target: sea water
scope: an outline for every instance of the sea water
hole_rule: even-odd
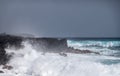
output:
[[[116,38],[110,39],[91,39],[87,38],[89,39],[70,39],[66,42],[68,42],[68,46],[70,47],[74,47],[75,49],[88,50],[94,51],[98,52],[103,55],[108,55],[120,57],[120,39],[114,39]]]
[[[13,57],[11,59],[8,64],[9,65],[13,66],[13,68],[12,70],[8,70],[2,69],[2,65],[0,68],[0,69],[4,71],[4,73],[2,74],[0,74],[0,76],[120,76],[120,60],[119,49],[120,41],[118,40],[80,40],[82,39],[76,40],[72,39],[68,39],[68,41],[67,42],[69,47],[72,47],[76,49],[87,49],[92,51],[96,51],[100,53],[100,55],[92,54],[79,54],[67,53],[67,57],[61,56],[59,54],[55,53],[47,53],[44,55],[42,54],[41,49],[37,50],[33,48],[31,44],[28,43],[30,42],[23,42],[23,43],[25,47],[16,51],[15,49],[6,49],[7,53],[15,52],[13,53],[15,53]]]

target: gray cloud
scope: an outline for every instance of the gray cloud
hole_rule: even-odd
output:
[[[33,34],[38,36],[42,36],[47,37],[45,36],[54,37],[120,37],[120,30],[119,32],[120,26],[120,13],[120,8],[119,10],[120,4],[119,6],[120,2],[117,0],[111,1],[106,0],[102,1],[96,1],[90,0],[92,1],[85,0],[87,1],[79,0],[69,0],[71,1],[65,0],[66,1],[60,0],[36,0],[10,0],[1,0],[0,3],[0,32],[15,33],[28,33]]]

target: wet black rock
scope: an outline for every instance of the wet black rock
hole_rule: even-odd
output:
[[[67,54],[63,52],[60,52],[59,55],[66,57],[67,57]]]
[[[0,72],[0,73],[4,73],[1,69]]]
[[[99,52],[95,52],[90,50],[85,50],[75,49],[72,47],[68,47],[66,50],[67,53],[71,53],[80,54],[93,53],[99,55],[101,54]]]
[[[67,40],[65,39],[49,38],[37,38],[23,37],[11,35],[5,34],[1,34],[0,37],[0,66],[2,64],[6,64],[12,56],[12,54],[10,55],[6,54],[6,52],[5,48],[9,48],[13,47],[17,49],[23,48],[24,46],[23,47],[22,42],[28,40],[33,47],[35,47],[39,48],[43,50],[43,52],[60,52],[65,49],[67,48]]]
[[[7,53],[6,55],[6,52],[4,48],[0,46],[0,64],[6,64],[10,57]]]
[[[18,48],[22,47],[21,42],[22,44],[23,38],[22,37],[9,35],[6,34],[2,35],[4,34],[0,35],[0,47],[5,48],[10,47],[14,47]]]
[[[9,70],[13,69],[13,67],[8,65],[4,65],[2,68],[3,69],[5,69]]]
[[[39,49],[41,49],[41,51],[48,52],[60,52],[65,49],[67,48],[67,39],[63,39],[53,38],[27,38],[27,39],[33,46],[34,47],[35,47]]]
[[[0,66],[2,64],[6,64],[10,58],[12,56],[7,54],[6,53],[5,48],[11,47],[20,48],[22,47],[22,38],[20,37],[10,35],[2,34],[0,36]]]
[[[3,64],[5,65],[10,59],[14,54],[6,54],[6,52],[5,48],[8,48],[13,47],[17,49],[23,48],[24,46],[22,44],[23,41],[29,41],[31,45],[35,48],[38,48],[38,50],[43,51],[43,55],[45,55],[46,52],[50,52],[51,54],[51,52],[58,53],[62,56],[67,56],[66,53],[74,53],[79,54],[92,53],[99,54],[98,52],[94,52],[89,50],[82,50],[71,48],[67,46],[67,39],[63,38],[58,39],[60,38],[35,38],[25,37],[10,35],[5,34],[1,34],[0,37],[0,65]],[[65,53],[60,53],[63,52]]]

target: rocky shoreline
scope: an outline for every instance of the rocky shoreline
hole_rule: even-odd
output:
[[[83,50],[75,49],[71,47],[68,47],[67,44],[67,39],[63,38],[62,39],[56,38],[36,38],[24,37],[11,35],[5,34],[0,34],[0,65],[5,65],[9,60],[12,56],[13,55],[10,55],[6,54],[6,52],[5,48],[12,47],[16,48],[17,49],[23,48],[25,46],[21,44],[23,43],[21,42],[25,41],[29,41],[30,45],[31,43],[33,47],[37,47],[36,46],[43,50],[44,53],[49,52],[59,53],[59,55],[64,56],[68,56],[64,53],[71,53],[81,54],[90,53],[99,54],[98,52],[94,52],[89,50]],[[62,51],[63,53],[61,53]]]

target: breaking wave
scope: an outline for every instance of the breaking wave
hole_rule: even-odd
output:
[[[120,41],[113,41],[115,40],[111,41],[97,41],[93,40],[95,41],[91,40],[79,40],[81,41],[68,40],[69,44],[73,44],[72,45],[74,44],[75,46],[88,47],[102,47],[106,48],[113,47],[120,47]]]
[[[24,42],[25,47],[16,51],[15,49],[6,49],[7,53],[14,53],[13,57],[11,59],[8,64],[9,65],[13,66],[13,69],[11,70],[4,70],[5,73],[1,74],[0,75],[3,76],[120,76],[120,58],[116,57],[107,56],[97,55],[90,55],[74,54],[70,53],[66,54],[69,55],[66,57],[58,55],[60,54],[54,53],[45,53],[47,54],[43,55],[40,48],[39,51],[34,49],[28,42]],[[1,66],[0,68],[1,70]]]
[[[69,40],[67,41],[68,43],[69,48],[70,47],[74,47],[76,49],[86,50],[87,48],[87,50],[96,51],[100,53],[100,54],[107,55],[118,56],[119,58],[120,54],[120,40],[116,41],[117,40],[104,40],[106,41],[102,40],[78,40],[80,41],[76,40],[78,41],[73,40]]]

